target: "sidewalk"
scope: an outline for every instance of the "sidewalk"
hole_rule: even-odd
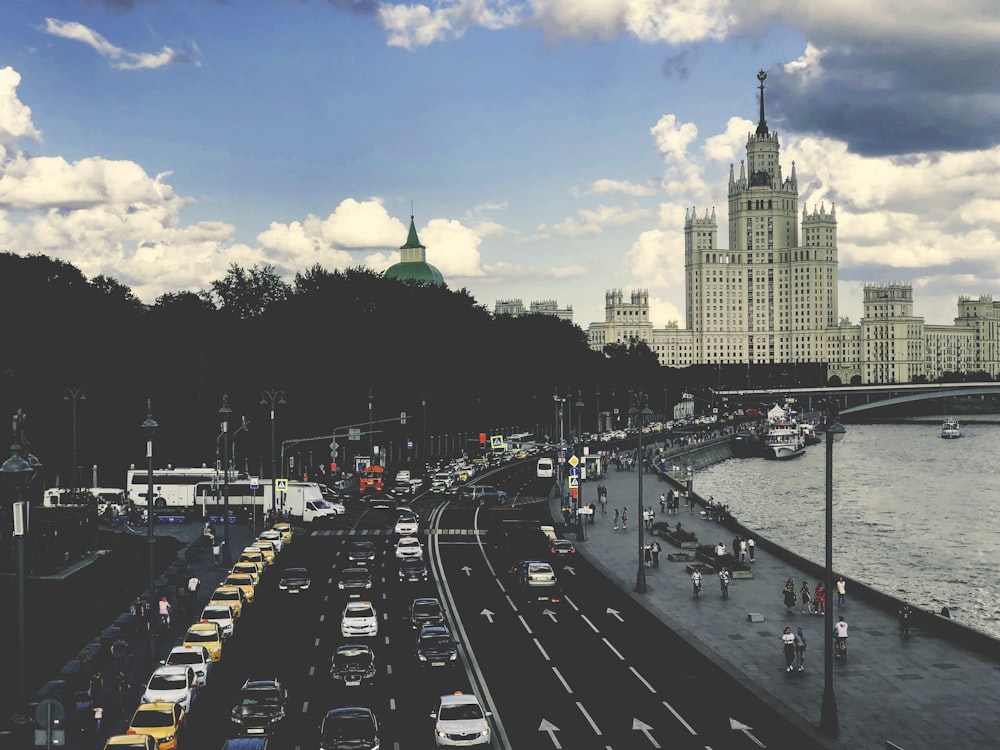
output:
[[[781,592],[787,578],[794,578],[796,593],[805,579],[812,590],[818,581],[757,547],[752,580],[732,580],[728,601],[722,599],[716,576],[707,576],[700,599],[693,600],[690,577],[683,562],[670,562],[666,555],[679,549],[644,530],[644,543],[656,538],[662,548],[659,568],[647,567],[647,594],[634,594],[638,557],[638,471],[617,471],[611,465],[608,475],[581,484],[583,504],[597,503],[597,484],[608,488],[608,515],[586,526],[586,540],[577,543],[577,550],[688,642],[748,686],[771,705],[802,725],[812,726],[818,741],[826,747],[847,750],[884,750],[893,746],[908,750],[997,747],[1000,728],[996,705],[1000,688],[1000,665],[945,638],[931,636],[912,626],[909,640],[900,640],[895,616],[848,594],[843,610],[836,605],[836,593],[826,601],[834,606],[834,621],[843,613],[850,627],[850,658],[845,666],[835,659],[833,683],[841,729],[835,739],[820,733],[819,723],[823,684],[823,617],[800,613],[800,603],[787,615]],[[697,506],[693,516],[683,506],[674,517],[661,515],[657,498],[670,486],[655,473],[643,474],[643,504],[654,509],[657,521],[679,522],[697,535],[700,544],[732,543],[732,533],[717,522],[702,519]],[[804,672],[787,673],[780,650],[780,636],[785,626],[802,627],[809,642]],[[629,507],[629,529],[612,530],[614,507]],[[552,500],[552,518],[560,518],[558,500]],[[750,612],[763,614],[763,622],[749,622]]]

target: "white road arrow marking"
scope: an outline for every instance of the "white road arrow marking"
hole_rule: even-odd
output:
[[[543,610],[542,614],[549,616],[552,622],[557,622],[556,612],[547,608]]]
[[[556,737],[555,732],[560,731],[559,728],[544,718],[540,724],[538,731],[547,733],[555,749],[560,750],[562,746],[561,745]]]
[[[730,725],[732,730],[738,731],[742,732],[745,736],[753,742],[760,748],[765,748],[766,746],[751,733],[752,727],[742,723],[733,718],[730,718]]]
[[[644,734],[647,740],[651,743],[654,748],[660,748],[660,745],[651,734],[652,727],[637,718],[634,718],[632,729],[640,731]]]
[[[567,565],[563,567],[563,571],[564,570],[575,576],[576,574],[575,568]]]
[[[485,616],[488,620],[488,622],[492,624],[493,620],[494,612],[484,608],[480,613],[480,614]]]
[[[611,615],[616,618],[619,622],[623,622],[623,619],[620,615],[619,611],[611,608],[606,609],[606,613]]]
[[[471,576],[471,568],[468,566],[464,566],[460,569],[465,572],[467,576]]]

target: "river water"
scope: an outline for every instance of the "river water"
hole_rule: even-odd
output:
[[[1000,481],[1000,423],[962,421],[963,437],[953,440],[941,439],[939,421],[890,424],[846,424],[847,434],[835,443],[833,460],[834,570],[915,605],[936,611],[947,605],[957,621],[1000,639],[1000,504],[996,495]],[[776,543],[818,563],[824,564],[826,444],[809,447],[803,457],[790,460],[732,459],[696,472],[695,487],[700,496],[727,503],[740,522]]]

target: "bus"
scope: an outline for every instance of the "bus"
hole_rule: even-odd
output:
[[[530,451],[534,450],[537,446],[534,434],[529,432],[517,433],[511,435],[506,438],[506,446],[507,450],[515,451],[523,450]]]
[[[213,468],[204,467],[194,468],[176,468],[154,469],[152,474],[153,494],[153,506],[157,508],[172,507],[195,507],[196,503],[215,504],[216,486],[220,493],[225,478]],[[131,468],[127,471],[126,484],[126,499],[134,505],[146,506],[149,486],[149,476],[146,469]],[[250,494],[249,479],[230,470],[228,479],[230,484],[229,492],[230,502]],[[269,482],[255,490],[262,497],[265,492],[270,503],[271,488]]]

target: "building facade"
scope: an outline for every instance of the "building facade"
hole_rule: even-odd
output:
[[[757,129],[748,135],[745,158],[737,173],[731,164],[728,185],[728,250],[718,247],[718,226],[714,209],[699,216],[694,208],[686,212],[684,227],[685,309],[687,327],[655,328],[649,317],[648,291],[634,291],[627,302],[621,289],[606,292],[605,321],[591,323],[587,330],[590,346],[598,351],[612,343],[645,342],[665,366],[827,363],[829,377],[844,383],[906,383],[922,376],[932,380],[947,372],[987,371],[994,378],[1000,371],[1000,305],[990,297],[960,298],[954,326],[931,326],[915,315],[912,285],[901,283],[867,285],[864,290],[863,318],[858,326],[840,321],[838,313],[838,260],[836,208],[822,205],[800,212],[795,162],[788,177],[783,176],[778,135],[766,125],[764,94],[765,72],[758,73],[760,110]]]
[[[560,308],[556,300],[532,301],[526,310],[521,298],[497,300],[495,304],[494,316],[502,315],[519,316],[533,314],[539,314],[548,315],[571,322],[573,318],[573,307]]]

